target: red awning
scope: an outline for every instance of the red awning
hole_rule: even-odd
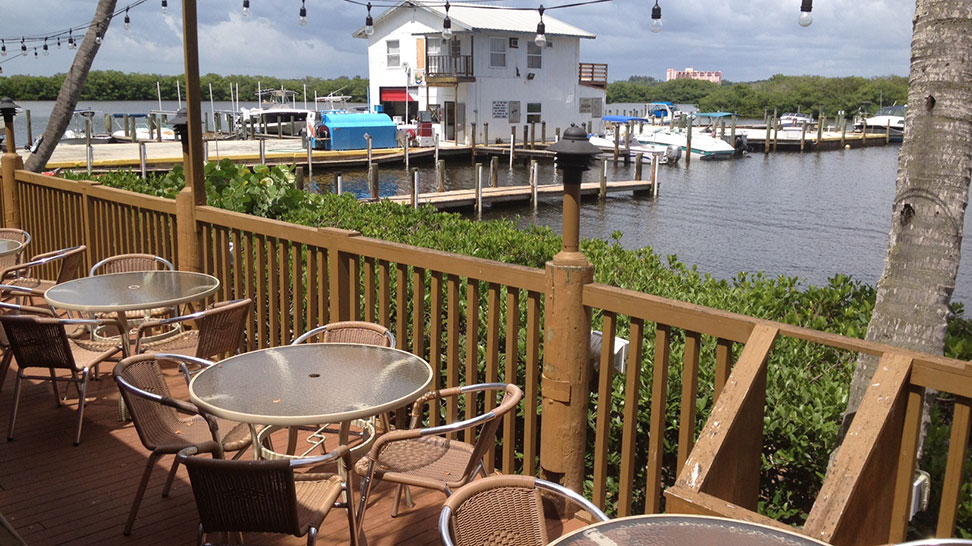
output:
[[[417,99],[412,96],[403,88],[382,88],[381,91],[380,102],[417,102]]]

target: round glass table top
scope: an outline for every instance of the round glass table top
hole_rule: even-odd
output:
[[[202,273],[164,270],[160,271],[128,272],[84,277],[59,284],[45,291],[45,298],[52,306],[64,309],[91,312],[118,312],[158,307],[166,307],[203,299],[216,292],[221,282],[215,277]]]
[[[392,348],[358,344],[324,343],[276,347],[233,356],[199,372],[192,380],[189,387],[191,400],[206,411],[220,417],[253,424],[276,425],[310,425],[364,418],[411,403],[429,389],[432,379],[432,368],[426,361],[410,353]]]
[[[748,522],[709,516],[670,514],[655,514],[620,518],[596,523],[565,535],[550,543],[550,546],[632,546],[699,545],[717,544],[721,546],[814,546],[826,544],[795,532]]]
[[[0,239],[0,257],[5,256],[19,252],[22,248],[24,244],[19,241],[11,240],[7,239]]]

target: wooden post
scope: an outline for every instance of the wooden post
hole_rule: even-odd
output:
[[[156,134],[156,141],[161,143],[162,139],[162,123],[161,114],[157,114],[154,120],[154,126]],[[197,125],[199,125],[200,131],[199,138],[201,143],[202,139],[201,128],[201,124],[197,119]]]
[[[652,172],[651,177],[651,181],[653,197],[657,197],[659,189],[658,172],[658,167],[660,163],[659,157],[653,154],[652,158],[651,169]]]
[[[555,128],[555,142],[559,142],[560,138],[560,134],[561,132],[559,127]]]
[[[295,117],[294,116],[290,116],[291,136],[297,136],[296,121]]]
[[[514,164],[515,141],[516,139],[516,131],[515,127],[511,127],[510,152],[510,157],[509,168],[512,169]]]
[[[523,147],[526,148],[529,141],[529,125],[524,123],[523,128],[523,137],[522,141],[523,143]]]
[[[887,122],[885,138],[885,144],[888,144],[890,141],[890,132],[891,122],[888,118]]]
[[[531,140],[530,146],[531,150],[536,148],[536,123],[531,121],[530,126],[530,142]]]
[[[305,172],[303,167],[296,165],[295,168],[295,184],[298,190],[303,190],[305,186]]]
[[[476,176],[475,209],[478,217],[482,212],[482,204],[483,172],[483,167],[482,163],[475,163],[476,171]]]
[[[307,176],[309,181],[313,184],[313,148],[310,144],[310,140],[308,138],[307,145]]]
[[[531,204],[534,211],[536,211],[538,206],[538,194],[537,190],[538,182],[537,178],[538,176],[538,160],[531,160],[530,169],[530,174],[529,178],[531,189]]]
[[[436,132],[433,137],[434,147],[434,160],[437,164],[438,163],[439,159],[439,136]]]
[[[419,204],[418,199],[419,191],[418,187],[419,175],[419,169],[417,168],[412,169],[411,186],[411,202],[413,209],[417,209]]]
[[[130,119],[128,114],[124,114],[123,119],[123,126],[124,135],[127,137],[131,136],[130,127]],[[131,141],[135,142],[134,137]]]
[[[26,125],[27,133],[27,137],[26,146],[30,147],[33,142],[32,124],[31,117],[31,113],[30,109],[24,109]]]
[[[546,142],[546,122],[542,120],[541,125],[541,141],[544,145]]]
[[[16,152],[15,136],[13,122],[13,115],[4,118],[6,141],[6,150],[0,162],[0,171],[2,171],[2,190],[3,226],[9,228],[20,228],[19,205],[19,199],[15,177],[15,171],[23,168],[23,160]]]
[[[644,153],[637,153],[635,160],[635,180],[639,181],[642,180],[643,155]]]
[[[490,142],[489,141],[489,131],[488,133],[489,123],[484,121],[483,126],[483,132],[484,130],[483,137],[483,145],[485,146],[489,146]]]
[[[496,188],[498,187],[498,157],[494,156],[490,158],[490,183],[491,187]]]
[[[147,175],[147,154],[146,147],[145,143],[138,143],[139,152],[140,168],[141,177],[144,179]]]
[[[801,132],[800,149],[801,153],[805,151],[805,145],[807,129],[807,125],[805,121],[801,123]]]
[[[825,124],[826,120],[826,116],[822,115],[818,117],[818,126],[816,142],[816,148],[819,152],[822,142],[823,136],[823,128]]]
[[[436,171],[437,189],[440,193],[445,191],[445,160],[437,160],[436,163]]]
[[[282,119],[278,118],[277,123],[277,137],[278,139],[282,139],[282,128],[283,124]]]
[[[778,138],[780,127],[779,128],[780,122],[775,116],[773,119],[774,130],[773,135],[773,152],[776,153],[777,151]]]
[[[93,162],[93,151],[91,141],[91,118],[85,118],[85,134],[86,156],[87,172],[90,176],[92,172]]]
[[[176,199],[178,250],[177,265],[179,270],[199,272],[201,263],[199,249],[199,236],[196,229],[194,195],[191,187],[187,185],[177,194]]]
[[[409,159],[410,152],[409,139],[406,133],[406,137],[404,140],[404,162],[406,171],[410,170],[409,169],[409,163],[410,157]],[[475,148],[475,143],[472,147]]]
[[[617,165],[619,157],[620,135],[620,125],[615,124],[614,129],[614,141],[613,160],[615,165]]]
[[[207,116],[208,117],[204,117],[204,134],[210,132],[209,123],[209,117]]]
[[[686,165],[690,164],[692,153],[692,121],[691,117],[686,117],[686,154],[685,158],[686,162]]]
[[[842,114],[840,117],[841,133],[841,138],[840,143],[842,150],[845,146],[846,134],[846,120]]]
[[[364,136],[367,143],[367,164],[370,165],[372,164],[372,136],[366,132]]]
[[[736,118],[737,118],[734,112],[731,117],[731,126],[730,139],[730,143],[735,149],[736,143]]]
[[[369,163],[368,170],[368,177],[371,199],[376,200],[379,198],[378,168],[375,163]]]
[[[598,194],[599,200],[603,200],[606,196],[607,182],[607,162],[604,158],[601,161],[599,193]]]
[[[475,164],[476,154],[476,140],[475,123],[472,123],[471,145],[471,161]]]
[[[766,132],[764,142],[764,154],[769,154],[771,145],[771,120],[767,118],[766,127]]]
[[[863,126],[861,136],[861,146],[866,148],[867,144],[867,130],[866,121],[862,122]]]
[[[186,186],[191,188],[193,204],[198,206],[206,204],[205,184],[202,151],[201,118],[198,49],[196,0],[183,0],[183,26],[186,87],[187,128],[189,141],[188,150],[188,160],[186,164]],[[194,219],[192,228],[194,232],[196,228]]]
[[[625,126],[626,131],[625,138],[625,152],[623,161],[626,166],[630,164],[630,145],[631,137],[632,125],[629,121]]]

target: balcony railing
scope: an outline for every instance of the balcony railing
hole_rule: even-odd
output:
[[[578,84],[603,89],[607,87],[608,65],[601,63],[579,63],[579,77]]]
[[[471,55],[426,55],[426,74],[427,78],[457,77],[469,78],[474,76],[473,64]]]
[[[586,475],[594,502],[621,515],[665,510],[714,514],[779,526],[785,525],[756,513],[767,398],[767,369],[793,350],[793,343],[819,345],[851,356],[872,354],[882,362],[801,531],[834,544],[879,544],[902,539],[906,530],[923,391],[928,387],[953,395],[952,435],[940,498],[938,535],[951,536],[963,486],[969,486],[961,471],[967,454],[972,388],[972,367],[969,363],[713,309],[595,283],[582,285],[582,305],[593,313],[604,335],[592,404],[593,463]],[[331,321],[357,319],[378,322],[394,330],[399,347],[429,360],[437,387],[499,380],[516,383],[524,389],[523,408],[505,419],[496,450],[487,456],[488,470],[535,475],[543,452],[554,459],[561,439],[541,437],[540,414],[552,403],[588,401],[586,382],[581,393],[565,381],[551,379],[550,370],[558,362],[545,362],[541,373],[545,323],[555,321],[546,305],[556,291],[544,271],[372,239],[351,231],[306,227],[193,204],[188,194],[174,201],[5,168],[2,192],[5,224],[18,222],[33,235],[31,254],[86,243],[86,266],[110,255],[125,252],[150,252],[221,278],[220,299],[252,297],[256,309],[247,327],[245,349],[282,345],[307,328]],[[630,350],[623,378],[615,376],[611,351],[620,324],[629,325]],[[707,423],[696,418],[699,400],[714,401]],[[446,418],[474,410],[452,406]],[[678,414],[664,409],[678,399]],[[609,476],[617,476],[616,493],[609,486]],[[620,393],[611,386],[624,382]]]

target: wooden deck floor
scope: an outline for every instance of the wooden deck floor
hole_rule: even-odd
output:
[[[140,443],[132,424],[119,422],[117,410],[118,391],[109,375],[90,385],[80,447],[72,444],[77,402],[75,391],[62,408],[56,408],[49,383],[24,383],[15,441],[0,440],[0,511],[28,544],[169,545],[194,544],[198,520],[185,469],[180,469],[169,498],[161,498],[161,490],[171,458],[167,456],[156,466],[131,537],[123,536],[122,529],[148,454]],[[392,519],[389,515],[394,487],[382,483],[366,516],[365,530],[371,546],[440,544],[436,523],[443,496],[437,492],[414,490],[415,506]],[[318,544],[347,544],[349,540],[344,510],[331,510],[318,537]],[[14,374],[11,369],[0,393],[0,419],[4,435],[12,402]],[[306,540],[274,535],[246,536],[247,544],[304,544]],[[185,383],[172,371],[169,382],[175,396],[185,396]],[[568,529],[579,526],[570,521]]]

